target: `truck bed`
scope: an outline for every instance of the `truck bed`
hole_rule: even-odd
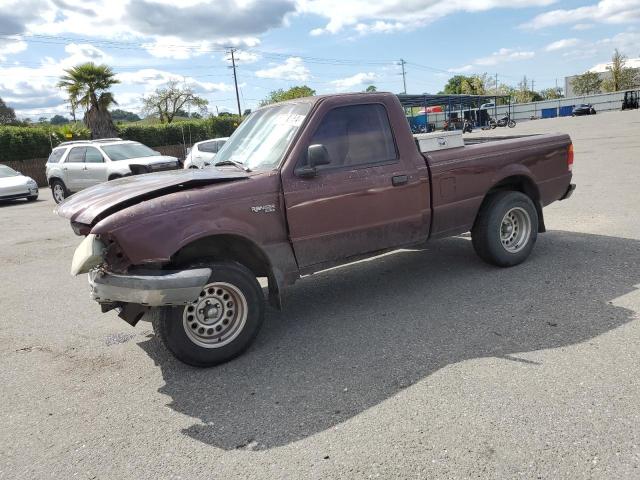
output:
[[[506,137],[481,137],[465,139],[465,146],[430,152],[422,155],[429,168],[432,180],[432,221],[431,236],[436,238],[459,234],[470,230],[480,206],[488,191],[505,182],[516,180],[533,190],[541,207],[561,198],[565,193],[571,175],[567,168],[568,147],[572,142],[567,134],[548,134],[544,135],[510,136]]]

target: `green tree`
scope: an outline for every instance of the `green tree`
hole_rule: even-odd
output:
[[[243,116],[247,116],[251,114],[252,112],[252,110],[250,109],[245,109],[243,113]]]
[[[0,125],[5,124],[10,124],[16,122],[16,117],[14,109],[6,105],[4,101],[0,97]]]
[[[602,84],[602,80],[597,72],[585,72],[584,74],[576,76],[571,82],[573,90],[578,95],[587,95],[591,94],[600,93]]]
[[[626,65],[627,57],[619,52],[616,48],[613,54],[611,64],[605,68],[610,72],[610,76],[602,82],[602,89],[606,92],[614,92],[634,88],[639,82],[637,70],[624,66]]]
[[[260,102],[260,106],[268,105],[270,104],[298,98],[313,96],[317,93],[314,90],[304,84],[303,86],[296,86],[292,87],[287,90],[280,89],[272,91],[267,97]]]
[[[111,111],[112,120],[117,121],[135,122],[141,120],[140,116],[132,112],[127,111],[120,109],[115,109]]]
[[[96,139],[116,136],[115,127],[108,109],[113,104],[117,104],[109,89],[120,81],[115,78],[113,70],[108,65],[97,65],[92,62],[88,62],[65,70],[65,74],[60,79],[58,86],[67,92],[71,106],[75,117],[75,107],[80,106],[85,109],[84,122],[91,131],[92,138]]]
[[[373,93],[377,92],[377,87],[374,85],[368,85],[370,86],[366,87],[365,92],[369,93]]]
[[[469,76],[461,75],[456,75],[450,78],[441,93],[453,95],[461,94],[472,95],[483,95],[487,93],[488,89],[488,75],[485,73],[482,74]]]
[[[171,123],[175,117],[182,113],[187,114],[183,109],[187,107],[194,107],[199,108],[202,112],[206,111],[207,100],[196,95],[191,87],[185,86],[181,86],[178,81],[172,80],[164,87],[156,89],[155,92],[147,97],[142,97],[143,107],[143,111],[148,115],[157,116],[161,123]]]
[[[564,98],[564,96],[562,92],[562,89],[558,87],[558,88],[553,87],[551,88],[544,89],[539,92],[539,93],[543,100],[548,100]]]
[[[55,125],[60,125],[68,123],[69,121],[66,117],[59,115],[54,115],[49,121],[50,124]]]

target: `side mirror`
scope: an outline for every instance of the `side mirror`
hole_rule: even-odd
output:
[[[296,174],[303,178],[310,178],[317,175],[317,166],[330,164],[331,162],[328,151],[324,145],[320,144],[316,144],[308,146],[307,157],[307,165],[296,169]]]

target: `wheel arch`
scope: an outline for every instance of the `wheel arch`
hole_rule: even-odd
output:
[[[542,205],[540,201],[540,192],[535,182],[530,176],[523,174],[514,174],[501,179],[492,186],[485,195],[483,199],[476,215],[476,221],[479,213],[487,202],[490,196],[498,192],[505,191],[518,191],[528,196],[533,202],[538,215],[538,232],[542,233],[546,231],[544,220]]]
[[[66,186],[63,180],[63,179],[58,176],[55,175],[48,178],[47,177],[47,182],[48,186],[52,186],[51,185],[54,181],[58,181],[62,183],[65,188],[66,188]]]
[[[257,277],[266,277],[268,281],[269,299],[270,304],[276,308],[281,309],[281,286],[269,257],[261,247],[253,241],[241,235],[233,234],[215,234],[199,238],[183,246],[171,256],[171,264],[183,266],[203,258],[219,261],[234,261],[246,267]]]

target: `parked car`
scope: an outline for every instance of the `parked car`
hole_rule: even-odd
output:
[[[35,201],[38,197],[39,192],[37,184],[32,178],[23,175],[19,172],[5,165],[0,164],[0,200],[4,200],[25,199],[29,201]]]
[[[212,161],[220,149],[225,143],[229,137],[221,137],[215,139],[207,140],[195,143],[193,146],[188,152],[184,162],[184,168],[203,168],[210,165]]]
[[[522,263],[530,255],[539,232],[544,232],[543,206],[572,195],[573,146],[568,134],[554,134],[490,139],[465,147],[461,133],[435,133],[413,136],[398,97],[386,92],[319,96],[279,103],[256,110],[237,129],[216,158],[215,168],[128,178],[127,183],[107,184],[80,192],[57,207],[57,214],[69,220],[75,233],[85,236],[73,256],[72,274],[88,273],[92,297],[105,312],[116,308],[120,317],[134,326],[145,314],[168,349],[183,362],[198,366],[213,366],[239,355],[254,341],[263,320],[266,299],[256,277],[267,277],[270,304],[280,308],[282,290],[304,275],[391,250],[471,231],[472,245],[481,260],[505,268]]]
[[[491,109],[495,108],[496,104],[492,102],[490,103],[485,103],[480,106],[480,110],[484,110]]]
[[[165,156],[138,142],[124,140],[117,138],[109,139],[62,142],[58,147],[54,148],[48,159],[46,166],[46,175],[48,183],[52,190],[55,202],[60,203],[71,194],[100,183],[116,179],[134,174],[147,173],[181,168],[180,163],[176,157]]]
[[[572,111],[572,116],[592,115],[596,115],[596,111],[591,104],[583,104],[576,106]]]

